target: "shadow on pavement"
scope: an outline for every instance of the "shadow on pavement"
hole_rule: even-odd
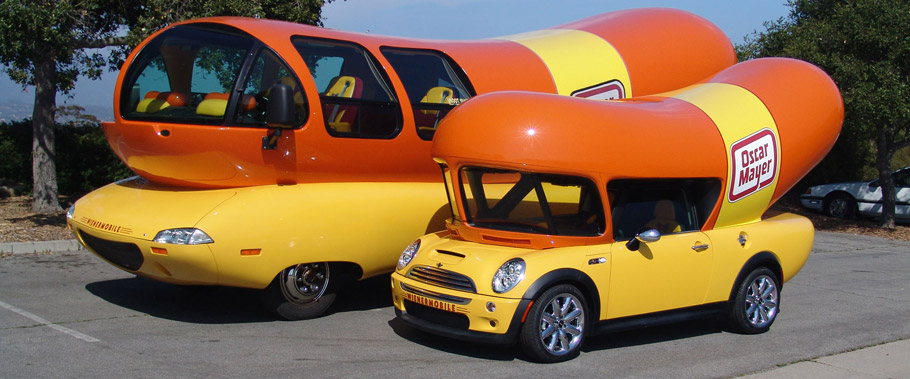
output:
[[[722,325],[715,319],[704,319],[620,332],[587,336],[582,347],[582,352],[590,352],[672,341],[723,332]],[[400,320],[396,318],[388,323],[397,335],[410,341],[429,348],[447,352],[476,358],[502,361],[521,360],[528,361],[517,346],[504,346],[482,345],[452,339],[435,335],[418,330],[407,325]]]
[[[259,291],[250,289],[214,286],[178,286],[138,277],[89,283],[85,287],[87,291],[104,300],[116,305],[156,317],[189,323],[208,324],[222,324],[279,321],[278,317],[267,311],[261,304],[259,298]],[[388,274],[349,284],[341,289],[333,305],[323,317],[342,312],[367,310],[391,306],[391,294]]]

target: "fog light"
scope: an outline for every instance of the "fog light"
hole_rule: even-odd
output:
[[[496,308],[495,304],[492,302],[487,302],[486,305],[486,310],[489,312],[495,312]]]

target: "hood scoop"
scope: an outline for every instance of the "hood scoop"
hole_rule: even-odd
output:
[[[451,251],[445,250],[434,250],[429,254],[429,258],[437,262],[445,263],[449,264],[453,264],[461,262],[467,255]]]

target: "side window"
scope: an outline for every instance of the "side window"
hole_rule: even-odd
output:
[[[910,170],[906,170],[904,171],[898,172],[893,175],[894,181],[896,187],[910,187]]]
[[[462,69],[450,58],[438,51],[382,47],[382,52],[402,81],[413,109],[418,136],[425,140],[431,140],[440,121],[452,108],[471,97],[473,93],[469,82]]]
[[[319,91],[326,128],[331,136],[341,137],[389,139],[398,135],[401,128],[401,110],[387,78],[374,58],[360,46],[349,42],[296,37],[291,41],[307,65]]]
[[[666,234],[699,230],[713,210],[720,192],[720,179],[683,179],[681,180],[613,180],[608,185],[608,193],[610,193],[614,240],[628,240],[644,230],[656,229],[662,234]]]
[[[301,89],[302,88],[296,77],[281,59],[271,50],[262,48],[252,63],[242,87],[242,94],[238,100],[236,120],[238,124],[266,127],[266,121],[265,112],[269,96],[269,89],[276,84],[283,84],[291,87],[295,91],[293,96],[297,112],[297,125],[303,124],[307,116],[305,98]],[[218,99],[227,99],[227,94],[218,94],[214,93],[206,96]]]
[[[241,69],[254,40],[242,32],[227,27],[196,25],[175,27],[163,33],[145,47],[133,62],[127,72],[121,92],[120,110],[123,117],[128,119],[201,124],[224,124],[228,96],[234,87]],[[218,97],[223,101],[206,101]]]

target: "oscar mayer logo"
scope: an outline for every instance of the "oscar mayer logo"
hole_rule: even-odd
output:
[[[625,97],[625,90],[623,84],[618,80],[613,79],[609,81],[585,88],[577,90],[571,93],[571,96],[576,97],[600,100],[611,100],[620,99]]]
[[[731,184],[728,195],[728,202],[735,202],[765,188],[775,181],[778,162],[778,152],[775,135],[772,130],[765,128],[734,143],[730,150],[732,165],[732,172],[729,180]]]

